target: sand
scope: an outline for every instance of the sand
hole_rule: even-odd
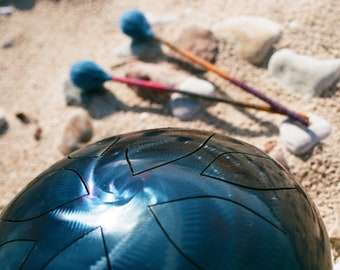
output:
[[[0,211],[29,182],[63,156],[58,149],[68,119],[77,112],[85,109],[66,105],[64,97],[64,82],[68,77],[69,68],[76,60],[91,59],[108,71],[123,76],[128,66],[115,56],[115,48],[129,39],[119,31],[118,20],[121,13],[128,8],[136,8],[160,18],[169,18],[170,23],[155,26],[154,30],[169,40],[175,40],[183,28],[193,24],[211,29],[230,17],[241,15],[263,16],[284,26],[283,35],[274,49],[288,48],[300,53],[323,59],[340,58],[340,37],[339,24],[340,2],[327,0],[251,1],[191,1],[187,0],[169,1],[151,1],[68,0],[54,1],[25,1],[33,6],[28,9],[18,9],[10,16],[0,16],[0,107],[5,111],[8,127],[0,132]],[[285,117],[280,115],[237,109],[225,104],[214,104],[190,121],[182,121],[172,116],[167,104],[154,104],[140,98],[128,86],[109,83],[104,86],[112,93],[111,99],[102,101],[98,105],[109,109],[104,113],[93,116],[94,135],[91,142],[110,136],[137,130],[165,127],[180,127],[202,129],[228,135],[252,144],[263,150],[269,144],[275,145],[274,151],[282,153],[290,171],[313,199],[329,231],[335,222],[335,206],[340,203],[340,158],[339,154],[340,104],[339,82],[322,96],[308,101],[290,92],[267,72],[266,65],[256,67],[241,59],[232,46],[221,42],[216,64],[249,84],[295,109],[323,117],[332,125],[332,134],[302,158],[295,156],[287,151],[280,140],[278,127]],[[224,93],[234,98],[254,99],[213,74],[206,73],[199,76],[213,82]],[[16,113],[24,113],[37,121],[42,131],[39,141],[34,136],[37,125],[33,122],[24,125],[17,117]],[[340,249],[333,245],[335,256],[339,257]],[[2,6],[6,1],[0,1]]]

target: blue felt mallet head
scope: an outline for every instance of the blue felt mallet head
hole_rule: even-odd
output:
[[[80,61],[76,63],[71,67],[70,74],[71,81],[78,87],[85,91],[89,91],[101,88],[105,81],[111,80],[111,76],[99,67],[98,65],[91,61],[86,60],[84,61]]]
[[[134,40],[138,40],[149,39],[154,37],[154,33],[152,31],[148,22],[143,13],[135,9],[131,10],[129,10],[123,13],[123,14],[120,19],[120,27],[123,33],[124,33],[129,36]]]

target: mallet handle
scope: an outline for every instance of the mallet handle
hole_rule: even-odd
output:
[[[154,36],[154,39],[165,44],[169,47],[183,56],[191,60],[197,64],[201,66],[207,70],[213,72],[249,93],[257,97],[265,102],[270,105],[272,110],[278,113],[286,115],[293,119],[298,121],[302,123],[303,125],[307,126],[310,124],[308,116],[304,114],[292,111],[287,108],[279,103],[274,101],[262,93],[257,90],[234,78],[227,73],[211,63],[197,56],[191,52],[183,49],[179,48],[171,43],[156,36]]]
[[[260,105],[241,102],[223,98],[205,95],[198,94],[179,89],[174,88],[170,86],[151,81],[138,79],[134,78],[125,78],[112,76],[112,81],[123,83],[130,85],[148,88],[153,90],[173,92],[179,93],[193,97],[197,98],[211,101],[216,102],[220,102],[229,104],[240,107],[243,107],[275,113],[284,114],[283,112],[273,109],[273,107],[269,106]]]

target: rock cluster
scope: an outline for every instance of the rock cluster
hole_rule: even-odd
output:
[[[212,62],[216,59],[218,52],[218,43],[221,39],[231,44],[242,58],[254,65],[262,65],[268,62],[268,72],[279,80],[283,84],[284,88],[297,94],[306,99],[324,95],[324,91],[328,89],[340,79],[340,59],[320,59],[310,56],[300,54],[289,49],[282,49],[275,52],[275,44],[281,40],[285,29],[278,23],[263,17],[247,16],[240,16],[228,19],[215,25],[212,31],[195,26],[185,28],[175,43],[179,47],[190,51],[202,58]],[[280,127],[280,136],[283,143],[290,152],[296,155],[302,155],[307,153],[321,140],[328,136],[331,131],[331,126],[327,121],[317,116],[311,116],[312,123],[309,127],[305,127],[291,120],[284,121]],[[191,119],[193,115],[204,109],[205,105],[201,101],[178,94],[173,94],[170,100],[170,105],[173,115],[183,120]],[[150,47],[132,42],[129,48],[125,47],[125,53],[121,49],[117,57],[136,55],[140,59],[141,56],[154,57],[160,56],[162,50],[155,50],[154,45]],[[210,83],[199,79],[188,78],[184,84],[180,86],[196,92],[201,90],[207,94],[213,94],[213,86],[205,87]],[[145,78],[163,83],[169,83],[163,78],[157,78],[149,67],[145,69],[140,68],[137,72],[126,74],[133,77]],[[139,94],[146,91],[140,89]],[[176,74],[173,69],[171,74]],[[154,19],[154,25],[158,20]],[[176,86],[180,84],[172,83]]]

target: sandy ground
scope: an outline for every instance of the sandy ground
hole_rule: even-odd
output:
[[[118,20],[122,12],[129,8],[136,8],[159,17],[175,18],[169,24],[155,26],[154,30],[169,40],[175,40],[183,28],[193,24],[212,29],[227,18],[239,15],[255,15],[274,20],[284,27],[283,36],[274,49],[289,48],[300,53],[324,59],[340,58],[340,35],[339,26],[340,2],[331,0],[247,1],[232,0],[228,1],[211,0],[207,1],[174,0],[160,1],[145,0],[141,1],[81,0],[41,1],[27,0],[22,2],[11,16],[0,16],[0,102],[0,107],[5,110],[8,127],[0,132],[0,211],[32,179],[55,162],[63,157],[58,149],[67,120],[82,108],[66,106],[63,91],[63,85],[72,64],[79,59],[91,59],[107,70],[123,76],[127,65],[112,67],[120,61],[115,55],[115,47],[129,39],[119,31]],[[105,85],[112,95],[110,100],[102,100],[100,105],[109,109],[104,113],[93,116],[94,136],[92,142],[108,136],[144,129],[164,127],[181,127],[202,129],[232,136],[252,144],[262,149],[272,141],[276,145],[275,149],[282,152],[292,173],[314,200],[328,229],[332,229],[335,219],[335,205],[340,203],[340,158],[339,154],[340,102],[339,83],[322,96],[308,101],[286,91],[283,86],[268,73],[265,66],[256,67],[241,59],[230,45],[221,42],[217,65],[284,104],[289,104],[290,108],[318,115],[329,121],[333,128],[331,135],[303,157],[294,156],[285,149],[279,137],[278,127],[285,117],[251,110],[240,110],[224,104],[214,104],[191,121],[182,121],[171,116],[169,106],[150,103],[141,99],[128,87],[112,83]],[[235,98],[253,99],[211,73],[200,74],[200,76],[211,81],[225,93]],[[34,139],[35,125],[22,123],[15,115],[21,112],[36,118],[42,130],[41,140]],[[339,248],[334,247],[335,255],[339,257]],[[1,6],[12,1],[0,1]]]

